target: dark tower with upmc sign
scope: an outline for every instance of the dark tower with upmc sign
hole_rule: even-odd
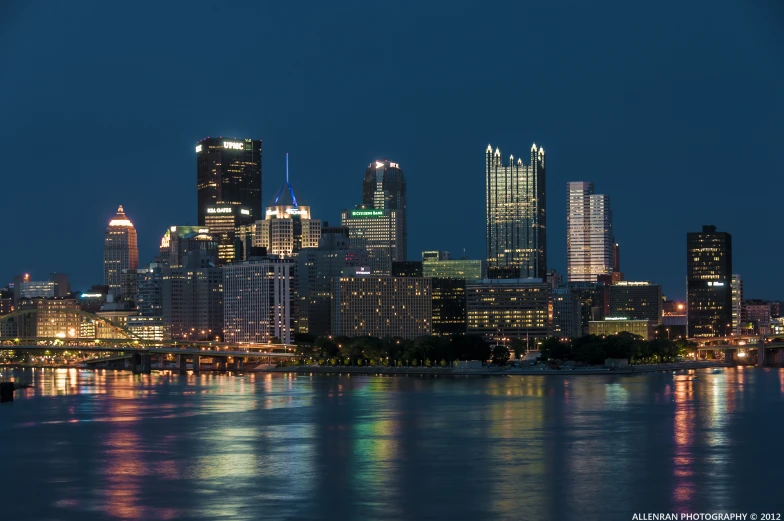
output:
[[[208,207],[216,205],[239,205],[250,209],[254,220],[262,216],[262,140],[227,138],[204,138],[196,144],[197,164],[198,213],[198,226],[205,226]]]
[[[732,294],[731,290],[732,274],[732,253],[731,234],[724,232],[717,232],[716,227],[707,225],[702,227],[702,232],[691,232],[687,234],[687,281],[688,337],[728,337],[732,330]]]

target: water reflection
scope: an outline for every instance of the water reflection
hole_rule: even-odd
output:
[[[109,371],[51,370],[0,371],[0,377],[23,379],[35,385],[0,408],[4,429],[0,431],[0,444],[5,450],[4,470],[18,477],[5,489],[10,498],[35,489],[40,501],[4,504],[10,519],[84,519],[96,515],[119,519],[547,519],[630,519],[632,512],[741,510],[770,485],[746,456],[761,443],[742,444],[758,432],[777,432],[784,417],[784,371],[745,369],[672,375],[449,378],[283,375],[138,375]],[[766,465],[779,466],[784,457],[775,451],[765,455]]]

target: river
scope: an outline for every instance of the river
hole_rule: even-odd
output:
[[[784,467],[784,369],[730,368],[718,374],[700,370],[685,374],[453,377],[264,374],[134,375],[125,372],[66,369],[0,369],[0,380],[16,379],[33,385],[17,392],[15,401],[0,405],[0,511],[2,518],[17,521],[117,519],[213,520],[306,519],[341,520],[629,520],[639,512],[784,512],[778,471]]]

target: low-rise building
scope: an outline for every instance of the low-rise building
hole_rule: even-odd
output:
[[[550,295],[550,285],[539,278],[528,278],[524,279],[485,279],[467,282],[466,287],[467,333],[484,335],[489,340],[499,342],[506,338],[545,338],[549,335]]]
[[[625,332],[640,336],[644,340],[649,340],[654,337],[656,324],[652,321],[647,319],[638,320],[621,317],[609,317],[604,320],[589,322],[589,334],[600,336],[614,335],[623,332]]]

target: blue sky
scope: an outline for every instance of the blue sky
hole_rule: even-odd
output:
[[[475,2],[59,2],[13,1],[0,4],[0,166],[5,247],[0,258],[0,281],[23,271],[43,279],[51,270],[69,273],[76,288],[102,283],[102,231],[120,203],[138,228],[142,263],[151,259],[167,226],[194,223],[196,211],[195,141],[210,135],[263,139],[263,200],[265,205],[285,178],[285,153],[290,152],[292,182],[317,217],[338,224],[340,210],[360,203],[363,171],[374,158],[389,158],[403,167],[408,185],[410,257],[425,249],[444,249],[478,258],[484,255],[484,152],[489,142],[504,154],[527,157],[532,141],[545,147],[547,157],[549,266],[565,273],[565,182],[594,181],[597,192],[610,195],[626,278],[659,282],[671,298],[685,294],[685,234],[709,223],[733,234],[735,271],[743,275],[747,297],[784,299],[784,282],[775,275],[784,251],[778,232],[784,160],[779,150],[784,139],[784,32],[784,10],[779,2],[730,0],[679,2],[666,0],[657,3],[564,1],[483,3]]]

